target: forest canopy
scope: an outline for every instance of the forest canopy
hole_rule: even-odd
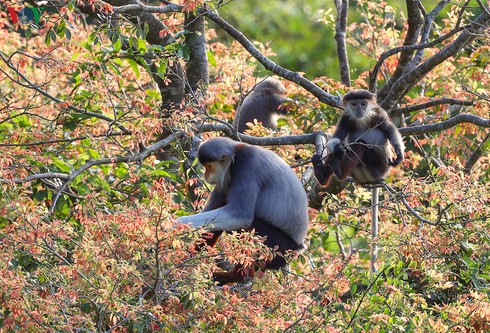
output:
[[[490,330],[490,167],[490,2],[478,0],[428,2],[419,0],[391,1],[213,1],[67,0],[27,1],[5,0],[0,7],[0,333],[15,332],[436,332],[485,332]],[[217,247],[195,250],[203,230],[176,223],[178,218],[203,210],[212,187],[204,181],[195,150],[200,142],[220,135],[274,151],[294,170],[309,197],[309,226],[306,251],[290,254],[289,272],[265,271],[249,283],[217,287],[211,277],[219,269],[216,260],[224,255],[230,262],[247,265],[273,254],[253,232],[224,234]],[[371,188],[347,180],[322,189],[313,175],[311,159],[334,130],[342,110],[342,96],[353,89],[371,90],[399,129],[406,147],[403,164],[392,169],[379,189],[379,202],[373,205]],[[253,123],[245,134],[239,133],[231,126],[237,110],[251,89],[266,76],[281,80],[292,103],[275,130]],[[378,210],[379,230],[372,238],[373,206]]]

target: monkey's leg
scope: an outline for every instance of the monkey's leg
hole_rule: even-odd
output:
[[[229,283],[235,283],[244,281],[246,277],[254,278],[255,273],[255,269],[254,265],[248,268],[244,268],[243,265],[237,264],[232,271],[228,272],[215,272],[213,275],[213,280],[217,282],[220,286]]]
[[[320,155],[315,154],[312,158],[312,163],[314,168],[314,172],[315,176],[320,184],[323,186],[328,186],[329,183],[334,173],[333,169],[332,168],[329,164],[324,161]]]
[[[206,232],[198,243],[196,244],[195,249],[198,252],[202,250],[205,246],[214,247],[219,239],[223,231],[218,231],[216,232]]]
[[[331,167],[335,172],[336,176],[341,180],[345,180],[349,176],[350,176],[353,170],[361,163],[365,155],[369,153],[369,148],[363,143],[354,143],[350,145],[342,159],[338,160],[332,160]]]

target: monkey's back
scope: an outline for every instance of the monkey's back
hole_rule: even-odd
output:
[[[308,205],[307,196],[300,181],[295,173],[278,155],[271,151],[258,147],[250,145],[243,145],[243,147],[238,149],[235,155],[234,163],[246,165],[249,173],[249,177],[256,177],[258,182],[258,196],[255,207],[254,213],[256,218],[266,221],[272,225],[283,230],[295,240],[299,245],[303,242],[306,235],[308,223]],[[243,193],[244,200],[246,200],[246,193]]]
[[[267,91],[263,92],[252,91],[243,101],[236,113],[233,123],[234,128],[236,128],[238,132],[242,133],[249,128],[247,123],[254,123],[255,120],[267,128],[273,129],[277,128],[277,118],[282,114],[286,114],[286,109],[282,110],[280,107],[286,98],[279,96]]]

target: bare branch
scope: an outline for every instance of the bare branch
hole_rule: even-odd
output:
[[[407,0],[406,2],[408,18],[408,28],[403,46],[414,45],[417,43],[423,23],[423,18],[421,9],[417,4],[420,0]],[[401,52],[395,72],[386,83],[384,87],[388,87],[400,77],[402,76],[412,59],[414,50],[409,48],[401,48],[399,52]],[[377,92],[377,76],[382,64],[383,64],[387,57],[387,52],[384,52],[378,61],[374,69],[370,74],[369,86],[369,90],[373,92]]]
[[[483,145],[484,145],[486,141],[490,139],[490,132],[482,141],[479,145],[477,149],[473,152],[467,160],[464,165],[464,170],[466,174],[469,174],[474,166],[482,155]]]
[[[340,74],[342,83],[347,86],[350,86],[350,71],[348,58],[347,53],[346,44],[346,40],[347,20],[348,16],[349,0],[335,0],[335,5],[337,9],[336,31],[335,38],[337,45],[337,52],[339,61],[340,69]]]
[[[386,110],[390,110],[395,106],[399,99],[403,96],[421,80],[425,77],[425,75],[450,57],[456,54],[465,46],[472,42],[490,26],[490,17],[484,11],[451,43],[434,55],[403,76],[391,86],[389,91],[385,98],[381,104]]]
[[[409,127],[404,127],[399,129],[400,133],[405,136],[410,135],[427,133],[432,132],[439,132],[453,127],[461,123],[471,123],[484,128],[490,128],[490,119],[486,119],[475,115],[469,114],[460,114],[444,121],[436,123]]]
[[[473,101],[467,101],[449,98],[441,98],[424,103],[413,105],[408,106],[400,108],[394,109],[391,112],[396,114],[401,113],[406,113],[410,112],[424,109],[435,106],[446,104],[455,105],[472,106],[476,103]]]
[[[74,138],[66,139],[60,139],[41,141],[25,143],[0,143],[0,147],[28,147],[46,145],[54,144],[59,143],[69,143],[83,140],[91,138],[104,138],[116,136],[120,136],[129,135],[128,133],[116,132],[111,132],[105,134],[94,136],[83,136]]]
[[[490,12],[488,8],[486,6],[481,0],[476,0],[481,9],[485,11],[486,12],[488,16],[490,16]]]
[[[12,183],[19,184],[35,180],[42,179],[68,179],[69,177],[68,175],[63,173],[58,173],[51,172],[47,173],[35,174],[22,179],[0,179],[0,183]]]
[[[433,22],[435,18],[441,11],[450,1],[448,0],[441,0],[434,8],[429,14],[425,15],[425,24],[423,29],[421,38],[420,43],[427,43],[429,39],[430,34],[433,29]],[[424,49],[419,49],[414,57],[408,66],[408,70],[415,68],[421,61],[423,57],[424,53]]]

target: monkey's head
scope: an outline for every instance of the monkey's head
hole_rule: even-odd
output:
[[[258,83],[253,89],[253,91],[265,93],[275,94],[285,96],[287,95],[287,91],[285,87],[282,83],[282,82],[277,79],[273,77],[267,77],[267,78]]]
[[[221,186],[222,188],[226,186],[229,179],[229,168],[233,160],[237,143],[230,139],[222,137],[218,137],[206,141],[200,145],[198,152],[198,157],[199,161],[205,168],[205,173],[204,178],[208,183]]]
[[[354,121],[361,123],[368,122],[372,117],[376,115],[376,107],[378,107],[376,95],[366,90],[359,89],[357,90],[353,90],[349,92],[344,96],[343,101],[344,110],[346,115],[350,117]]]
[[[267,77],[267,78],[258,83],[253,89],[254,94],[264,102],[267,106],[268,110],[267,114],[271,113],[271,116],[286,115],[290,108],[294,105],[294,101],[288,97],[288,93],[285,87],[282,82],[277,79],[273,77]],[[271,122],[276,123],[278,119],[275,119]]]

